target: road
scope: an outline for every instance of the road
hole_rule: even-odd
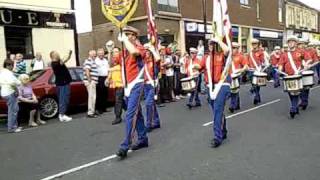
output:
[[[281,88],[275,89],[270,86],[262,88],[262,103],[258,106],[253,106],[251,96],[248,90],[250,86],[242,86],[241,92],[241,103],[242,109],[233,114],[227,113],[229,134],[226,142],[217,149],[210,148],[210,141],[212,137],[211,111],[203,96],[202,107],[189,110],[185,107],[185,100],[169,104],[159,109],[162,123],[162,128],[149,134],[150,147],[129,154],[127,159],[120,161],[114,155],[124,135],[124,123],[117,126],[110,126],[114,114],[108,113],[96,119],[86,119],[83,113],[74,115],[74,120],[69,123],[60,123],[52,119],[47,125],[27,130],[18,134],[6,134],[4,128],[1,128],[0,137],[0,155],[1,159],[0,170],[0,179],[21,180],[59,179],[66,180],[218,180],[222,179],[235,180],[318,180],[320,175],[320,120],[319,116],[320,108],[320,88],[316,87],[312,90],[309,109],[303,112],[293,120],[289,118],[288,110],[289,106],[288,96],[283,92]]]

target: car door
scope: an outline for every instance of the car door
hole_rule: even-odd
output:
[[[83,70],[80,68],[70,68],[69,71],[72,78],[72,81],[70,85],[71,91],[70,103],[72,106],[76,106],[80,105],[80,106],[88,104],[87,103],[88,98],[86,87],[84,86],[83,79]]]

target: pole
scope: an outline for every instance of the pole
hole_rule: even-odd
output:
[[[206,0],[202,0],[203,15],[204,29],[204,47],[206,45],[206,41],[207,27],[207,23],[206,8]]]
[[[126,89],[127,87],[127,78],[126,69],[125,58],[126,60],[124,49],[124,44],[125,43],[121,42],[122,50],[122,65],[124,69],[124,73],[123,71],[124,77],[123,76],[124,80],[124,85]],[[121,27],[120,29],[121,37],[123,33],[123,29]]]

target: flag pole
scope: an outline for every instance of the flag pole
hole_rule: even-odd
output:
[[[126,67],[125,58],[126,60],[125,53],[124,44],[125,43],[121,42],[122,50],[122,60],[121,58],[122,63],[121,61],[124,71],[123,70],[124,78],[123,76],[124,81],[124,85],[126,89],[127,87],[127,78]],[[121,26],[120,29],[120,33],[122,37],[123,32],[123,28]]]

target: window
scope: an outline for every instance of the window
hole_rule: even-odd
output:
[[[245,5],[249,5],[249,0],[240,0],[240,4]]]
[[[179,12],[178,5],[178,0],[158,0],[158,6],[160,11],[175,12]]]
[[[283,0],[278,0],[278,20],[281,24],[283,21]]]
[[[5,35],[6,47],[8,54],[12,54],[12,53],[16,54],[17,53],[21,53],[24,55],[24,59],[31,59],[33,58],[33,54],[32,37],[31,28],[25,28],[5,27]]]

